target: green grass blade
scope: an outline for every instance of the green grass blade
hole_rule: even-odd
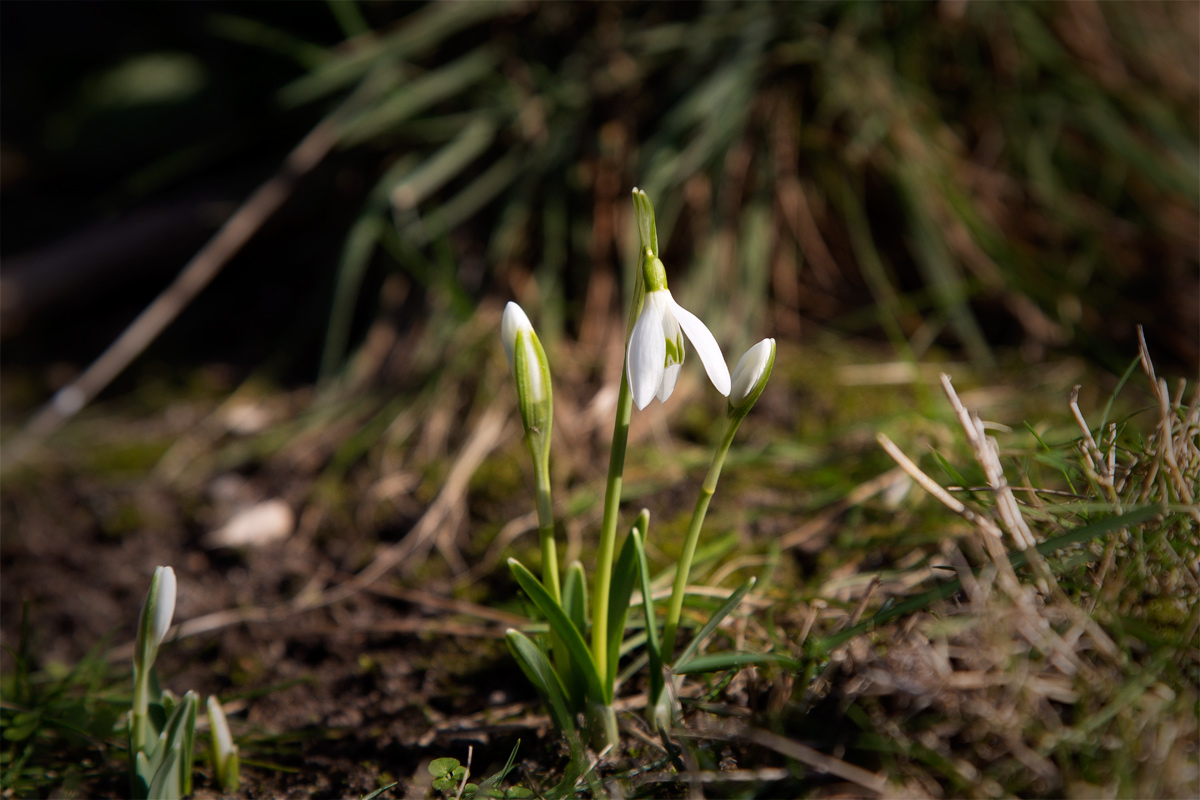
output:
[[[779,654],[738,651],[703,655],[689,659],[675,666],[674,671],[679,674],[699,674],[723,671],[750,665],[775,664],[791,669],[799,669],[800,662]]]
[[[751,577],[736,590],[714,613],[693,639],[689,643],[675,662],[676,665],[686,663],[693,655],[700,645],[737,606],[745,595],[752,589],[756,582],[756,578]],[[677,665],[674,670],[678,671]]]
[[[588,695],[593,701],[608,703],[612,700],[605,694],[591,654],[582,636],[563,610],[553,599],[537,578],[515,559],[509,559],[508,564],[515,578],[530,599],[547,620],[551,628],[567,649],[576,668],[582,673]]]
[[[489,47],[483,46],[449,63],[410,81],[404,82],[395,87],[389,95],[343,122],[343,141],[350,145],[362,143],[392,129],[437,103],[460,94],[468,87],[477,82],[495,74],[495,56]]]

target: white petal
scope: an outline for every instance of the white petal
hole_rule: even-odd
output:
[[[669,310],[695,348],[712,383],[722,395],[728,397],[731,386],[728,368],[714,336],[700,319],[671,299]]]
[[[151,639],[156,647],[160,645],[170,626],[176,602],[177,583],[175,574],[172,567],[157,567],[156,572],[160,572],[151,627]]]
[[[681,369],[681,363],[674,363],[665,367],[662,382],[656,395],[660,402],[666,402],[673,392]]]
[[[528,317],[519,305],[511,301],[506,304],[501,323],[501,338],[511,370],[513,364],[515,338],[518,330],[527,330],[532,331],[533,329]]]
[[[662,383],[666,351],[662,320],[662,304],[652,291],[646,295],[643,309],[633,329],[627,353],[627,370],[634,403],[639,410],[644,409],[655,395]]]
[[[746,399],[758,382],[770,359],[774,340],[769,338],[761,341],[749,349],[738,362],[733,371],[730,401],[736,406]]]

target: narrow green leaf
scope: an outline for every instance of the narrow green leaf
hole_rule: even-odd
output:
[[[722,671],[749,665],[766,664],[777,664],[790,669],[797,669],[801,666],[798,661],[781,655],[769,653],[759,653],[738,651],[703,655],[692,658],[675,666],[674,671],[680,674],[696,674]]]
[[[663,690],[664,685],[661,653],[657,619],[653,602],[649,571],[642,538],[636,529],[631,533],[638,565],[645,621],[646,648],[649,661],[650,682],[649,693],[650,703],[654,703]]]
[[[707,637],[712,633],[728,614],[732,612],[744,597],[756,583],[756,578],[752,577],[740,586],[716,611],[675,661],[676,665],[687,662]],[[677,665],[674,670],[678,671]]]
[[[613,656],[608,660],[605,687],[610,703],[613,696],[619,658],[617,657],[625,632],[626,621],[633,590],[638,580],[638,568],[633,534],[640,531],[644,537],[649,521],[649,510],[643,509],[636,520],[619,553],[612,575],[608,620],[608,652]]]
[[[574,716],[570,710],[562,683],[544,654],[528,637],[518,631],[511,629],[506,632],[506,642],[523,672],[538,692],[556,726],[566,734],[575,731]]]
[[[612,700],[605,695],[591,653],[578,630],[536,577],[526,568],[514,559],[509,559],[508,564],[516,579],[534,604],[547,620],[552,629],[560,638],[570,654],[575,666],[583,675],[588,695],[595,701],[608,703]]]
[[[170,750],[165,753],[163,761],[158,767],[149,785],[147,797],[153,800],[175,800],[181,796],[179,792],[179,753],[174,750]]]
[[[587,597],[586,576],[582,565],[579,561],[575,561],[568,567],[563,586],[563,608],[582,636],[587,636]]]
[[[381,796],[385,792],[398,785],[398,782],[393,782],[377,789],[366,795],[361,796],[360,800],[375,800]]]
[[[180,767],[180,794],[186,796],[192,793],[194,758],[194,740],[198,703],[198,697],[194,691],[188,691],[183,698],[182,705],[184,716],[180,738],[180,749],[182,753],[182,761]]]

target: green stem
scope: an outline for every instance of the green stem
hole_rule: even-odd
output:
[[[632,396],[630,391],[626,365],[621,377],[610,457],[594,588],[592,614],[592,650],[597,672],[601,675],[607,674],[608,610],[620,502],[629,425],[632,412]]]
[[[541,463],[537,469],[537,486],[536,499],[543,569],[543,583],[547,588],[555,602],[561,605],[561,594],[554,529],[554,524],[548,463]],[[535,464],[539,464],[538,454],[534,453]],[[531,451],[533,446],[531,441]]]
[[[724,436],[714,453],[707,476],[700,490],[677,568],[663,631],[662,658],[665,663],[670,663],[690,570],[709,503],[715,492],[724,461],[740,422],[740,418],[727,419]]]

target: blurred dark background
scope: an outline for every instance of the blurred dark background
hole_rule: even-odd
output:
[[[767,334],[804,339],[820,331],[890,342],[904,359],[943,347],[988,370],[1007,360],[1038,361],[1075,353],[1118,373],[1136,351],[1135,326],[1142,323],[1159,358],[1195,373],[1200,336],[1198,283],[1197,12],[1196,3],[828,3],[772,4],[67,3],[7,2],[0,6],[2,328],[9,425],[98,355],[313,126],[357,92],[356,105],[340,118],[338,147],[294,186],[287,201],[116,386],[129,388],[148,366],[175,374],[201,364],[224,363],[238,376],[259,368],[288,384],[336,374],[381,316],[408,332],[430,316],[465,320],[483,298],[520,299],[550,337],[587,340],[593,315],[621,313],[631,254],[628,191],[646,187],[658,209],[669,270],[692,278],[691,296],[728,343]]]

